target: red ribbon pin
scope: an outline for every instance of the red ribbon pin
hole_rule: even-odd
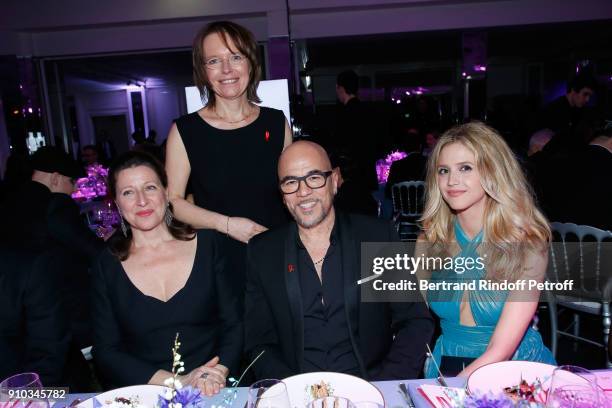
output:
[[[288,272],[293,272],[294,270],[294,265],[292,264],[288,264],[287,267]]]
[[[266,130],[265,133],[265,141],[268,142],[270,137],[270,135],[269,131]]]

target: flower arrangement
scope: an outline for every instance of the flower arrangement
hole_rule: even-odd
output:
[[[384,158],[377,161],[376,166],[377,175],[379,184],[386,183],[389,175],[390,168],[393,162],[404,158],[408,156],[407,152],[400,151],[396,151],[390,153]]]
[[[107,185],[108,169],[99,164],[94,164],[87,167],[87,176],[83,178],[79,178],[76,182],[75,190],[72,194],[72,198],[80,202],[89,202],[96,198],[104,198],[107,194]]]
[[[168,387],[164,393],[158,397],[158,402],[156,408],[205,408],[205,402],[201,395],[200,390],[191,386],[183,386],[178,376],[185,371],[184,365],[179,350],[181,344],[179,341],[179,334],[177,333],[172,350],[173,359],[172,370],[172,376],[165,380],[164,384]],[[238,379],[231,377],[229,379],[231,387],[225,389],[222,402],[226,406],[230,407],[237,398],[237,388],[240,382],[250,368],[264,353],[263,350],[249,365]],[[221,404],[216,407],[221,407]]]
[[[507,391],[499,394],[494,394],[490,392],[485,394],[481,393],[471,393],[471,394],[455,392],[453,388],[446,388],[446,394],[450,399],[450,405],[454,408],[543,408],[544,404],[540,402],[536,402],[533,398],[526,398],[510,395]],[[536,390],[540,390],[536,385]]]
[[[265,350],[262,350],[255,358],[247,367],[242,374],[237,380],[233,376],[228,379],[231,385],[231,387],[224,390],[224,394],[223,403],[229,406],[231,406],[237,397],[237,389],[236,389],[248,370],[252,367],[259,358],[264,354]]]
[[[177,333],[172,350],[173,359],[172,370],[172,377],[167,378],[164,383],[168,388],[163,394],[158,397],[157,408],[201,408],[205,406],[204,402],[199,389],[189,386],[183,386],[178,377],[182,373],[185,371],[184,364],[179,353],[180,344],[179,339],[179,334]]]

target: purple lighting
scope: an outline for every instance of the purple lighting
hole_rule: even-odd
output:
[[[389,175],[390,168],[393,162],[407,157],[407,153],[402,151],[395,151],[397,152],[392,152],[383,159],[378,160],[376,164],[377,177],[379,184],[386,183]]]
[[[487,71],[487,67],[484,65],[475,65],[474,67],[474,71],[479,72],[485,72]]]
[[[33,111],[32,107],[29,107],[28,110],[29,113],[33,113]]]
[[[75,192],[72,194],[72,198],[81,202],[87,202],[99,197],[102,198],[107,195],[107,187],[106,180],[109,170],[98,164],[94,165],[90,165],[87,169],[87,177],[77,179]]]

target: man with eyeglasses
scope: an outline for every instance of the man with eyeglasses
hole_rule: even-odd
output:
[[[433,332],[433,321],[423,303],[366,303],[360,301],[358,281],[361,242],[397,241],[396,232],[388,222],[367,216],[341,214],[334,210],[333,201],[338,187],[338,176],[323,148],[311,142],[299,141],[286,148],[280,157],[278,167],[279,187],[284,203],[294,220],[285,226],[262,233],[249,241],[245,311],[246,350],[250,358],[266,351],[253,367],[257,378],[282,378],[303,372],[326,371],[342,372],[371,380],[416,378],[420,372],[427,344]]]

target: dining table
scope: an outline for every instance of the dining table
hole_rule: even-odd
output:
[[[430,404],[421,394],[417,389],[424,384],[440,385],[436,379],[415,379],[413,380],[383,381],[375,381],[371,383],[378,388],[382,394],[387,408],[431,408]],[[237,387],[235,397],[231,404],[224,403],[225,394],[221,393],[212,397],[205,397],[206,404],[206,408],[245,408],[248,397],[248,387]],[[70,393],[66,399],[53,403],[52,408],[69,408],[98,395],[95,393]],[[464,388],[466,383],[465,378],[454,377],[445,379],[448,386],[453,387]],[[405,384],[410,397],[408,401],[405,399],[400,390],[400,383]],[[606,374],[612,379],[612,369],[607,370],[595,370],[599,373]],[[612,393],[606,392],[607,397],[612,401]]]
[[[416,388],[423,384],[437,384],[436,379],[418,379],[416,380],[392,381],[376,381],[371,383],[381,391],[385,402],[385,406],[391,408],[403,408],[410,407],[403,396],[400,391],[400,383],[404,383],[410,395],[414,408],[430,408],[429,404],[421,395]],[[212,397],[205,397],[206,406],[210,408],[219,408],[224,407],[241,408],[245,407],[248,397],[248,387],[236,387],[236,396],[230,406],[222,401],[225,397],[224,392]],[[66,399],[55,402],[52,408],[69,408],[89,399],[95,397],[98,393],[70,393]],[[465,384],[465,380],[460,378],[447,378],[448,385],[455,387],[463,387]]]

